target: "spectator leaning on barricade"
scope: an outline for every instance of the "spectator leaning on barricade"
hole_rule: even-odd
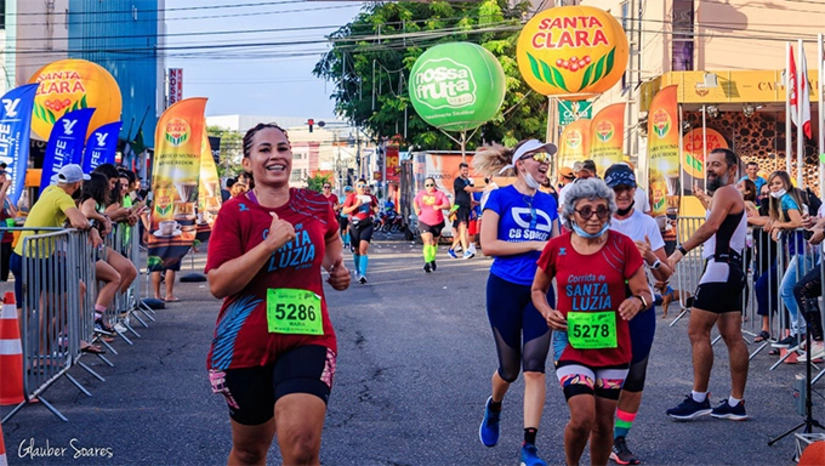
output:
[[[771,236],[770,231],[763,228],[770,219],[769,204],[770,190],[766,183],[759,192],[759,198],[761,202],[755,215],[748,213],[748,223],[753,235],[753,245],[755,250],[754,271],[754,285],[757,302],[757,314],[762,316],[762,328],[760,332],[754,339],[755,344],[767,341],[771,338],[769,316],[776,313],[777,305],[777,299],[768,300],[768,286],[776,287],[776,271],[774,266],[777,256],[777,244]]]
[[[54,178],[56,185],[48,186],[30,210],[23,228],[31,229],[42,228],[62,228],[68,220],[68,226],[80,230],[89,230],[92,245],[96,248],[103,244],[97,227],[92,225],[76,206],[72,196],[80,190],[84,181],[91,178],[87,175],[83,175],[80,165],[70,164],[63,167]],[[24,251],[24,239],[38,232],[24,229],[20,234],[17,245],[11,257],[10,268],[15,277],[15,294],[18,310],[22,312],[23,294],[23,282],[25,278],[22,273],[23,255],[30,256],[34,251]],[[55,270],[62,270],[59,257],[52,251],[41,251],[35,263],[35,269],[40,271]],[[57,277],[41,277],[40,282],[46,291],[58,294],[66,293],[68,285],[66,273],[59,273]],[[99,347],[81,341],[81,351],[100,351]],[[85,294],[85,284],[80,282],[81,295]],[[51,289],[45,289],[49,286],[55,287]]]
[[[100,232],[104,237],[112,231],[112,221],[105,214],[105,206],[110,196],[109,184],[105,175],[98,173],[92,173],[89,180],[84,183],[78,207],[85,216],[101,228]],[[110,336],[114,334],[114,329],[102,318],[108,307],[112,302],[121,283],[121,275],[101,257],[101,251],[96,251],[96,258],[95,267],[97,280],[105,284],[98,289],[98,293],[95,303],[95,328],[99,332]]]
[[[795,351],[804,337],[804,320],[799,315],[797,303],[793,297],[793,285],[802,274],[800,268],[808,268],[812,265],[805,254],[806,245],[802,233],[792,231],[802,226],[803,205],[799,190],[795,189],[787,172],[777,171],[770,175],[767,185],[770,189],[769,208],[769,217],[762,228],[771,234],[772,239],[781,247],[787,244],[787,252],[790,258],[785,270],[775,259],[766,277],[761,277],[754,287],[758,298],[767,304],[769,289],[776,289],[775,283],[780,281],[779,294],[788,311],[790,318],[790,334],[773,345],[776,348],[786,348],[790,351]],[[780,242],[779,235],[784,232],[785,240]],[[800,254],[803,262],[800,262]]]
[[[102,164],[95,169],[93,173],[101,173],[107,177],[109,184],[109,194],[104,214],[110,218],[112,222],[125,224],[131,226],[137,223],[139,215],[134,207],[127,208],[122,205],[122,196],[120,186],[120,174],[113,164]],[[120,274],[121,282],[118,292],[125,293],[137,276],[137,270],[134,264],[113,248],[106,247],[106,261]]]
[[[793,286],[793,292],[799,308],[809,327],[812,339],[811,348],[807,350],[805,354],[799,357],[799,362],[807,362],[808,358],[815,360],[825,356],[825,344],[823,340],[823,333],[822,318],[818,299],[822,293],[822,282],[821,259],[820,255],[820,261]],[[803,227],[810,230],[813,234],[809,241],[812,246],[820,245],[825,237],[825,210],[822,205],[819,210],[816,217],[805,215],[802,220]]]
[[[3,208],[0,208],[0,225],[5,226],[14,226],[14,220],[17,214],[17,211],[12,202],[6,197],[11,184],[11,180],[7,175],[4,164],[0,164],[0,204]],[[12,252],[12,248],[14,237],[12,232],[6,232],[0,240],[0,281],[5,282],[8,280],[9,272],[9,266]]]

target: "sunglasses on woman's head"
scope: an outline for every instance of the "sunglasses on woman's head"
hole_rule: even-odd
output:
[[[595,211],[589,207],[586,207],[580,210],[575,210],[584,220],[588,220],[595,214],[600,220],[604,220],[608,217],[610,212],[609,209],[603,206],[599,206]]]

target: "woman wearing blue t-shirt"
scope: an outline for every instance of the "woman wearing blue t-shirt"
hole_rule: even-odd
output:
[[[521,450],[521,464],[532,466],[547,465],[538,456],[535,444],[537,431],[545,401],[545,363],[549,348],[551,332],[542,316],[531,302],[531,287],[537,268],[536,263],[547,241],[558,234],[558,208],[553,197],[537,190],[546,178],[551,156],[558,150],[555,146],[532,139],[520,142],[513,150],[498,145],[481,147],[473,158],[474,171],[491,175],[514,171],[517,178],[514,184],[491,192],[482,213],[481,242],[485,255],[494,257],[487,285],[487,311],[497,349],[499,366],[492,378],[492,396],[488,398],[479,432],[480,439],[485,446],[492,447],[497,444],[499,436],[499,421],[504,395],[523,367],[525,382],[524,443]],[[551,289],[547,295],[552,307],[555,300]]]
[[[790,335],[772,346],[778,348],[788,348],[788,351],[795,351],[804,337],[805,329],[805,320],[799,316],[798,306],[793,294],[793,285],[812,267],[811,256],[805,254],[806,250],[806,242],[802,233],[792,231],[802,227],[803,205],[799,191],[793,187],[789,174],[784,171],[775,171],[769,178],[768,185],[770,190],[769,207],[770,221],[763,229],[771,232],[773,239],[778,242],[779,233],[783,232],[784,241],[778,244],[786,244],[788,254],[790,258],[783,276],[780,263],[778,271],[781,282],[779,288],[779,293],[790,315]]]

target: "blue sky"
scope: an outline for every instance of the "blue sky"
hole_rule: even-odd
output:
[[[332,85],[314,77],[311,72],[322,51],[328,49],[328,45],[320,42],[290,46],[274,46],[240,49],[170,50],[166,62],[167,68],[183,68],[184,97],[204,96],[209,98],[206,115],[243,114],[304,117],[318,120],[333,117],[334,106],[329,97],[333,89]],[[351,20],[360,11],[361,3],[347,1],[327,2],[306,1],[293,3],[250,7],[176,11],[167,11],[167,47],[179,47],[197,45],[209,45],[306,41],[321,41],[328,34]],[[167,0],[166,9],[249,3],[253,1],[227,0]],[[191,36],[185,34],[207,31],[234,31],[230,34]],[[314,52],[311,56],[273,57],[269,53],[301,53]],[[239,31],[273,29],[278,31],[261,33],[243,33]]]

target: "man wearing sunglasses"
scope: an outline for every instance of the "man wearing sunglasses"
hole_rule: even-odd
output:
[[[469,177],[469,166],[465,163],[459,164],[460,176],[454,180],[454,192],[455,196],[454,203],[458,208],[456,212],[456,219],[453,225],[454,241],[447,253],[454,259],[458,258],[455,252],[455,248],[460,244],[464,252],[463,259],[470,259],[475,255],[469,247],[468,226],[473,202],[471,193],[482,192],[484,188],[479,188],[474,186],[472,181]]]

